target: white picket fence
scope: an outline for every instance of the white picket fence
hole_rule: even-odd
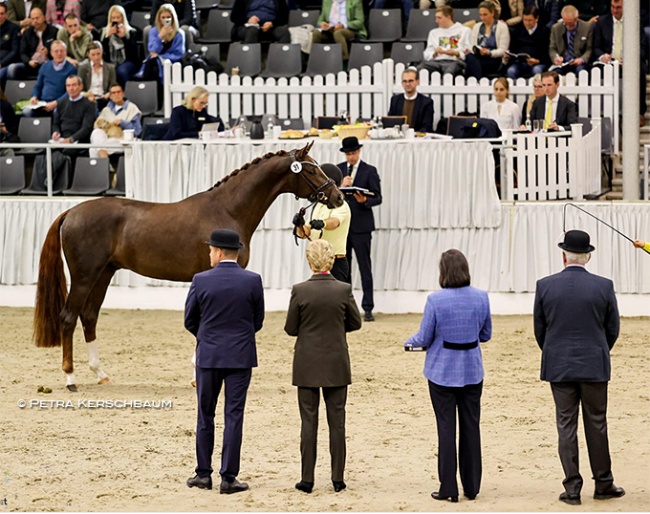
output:
[[[572,125],[570,133],[514,134],[510,130],[505,133],[505,159],[502,163],[501,183],[502,187],[502,198],[509,200],[561,200],[566,199],[581,200],[585,195],[599,192],[601,188],[601,119],[592,119],[592,130],[588,133],[582,136],[582,124]]]
[[[343,110],[347,111],[352,119],[368,119],[377,115],[385,115],[392,95],[403,91],[401,85],[401,74],[405,65],[386,59],[374,66],[324,76],[269,79],[232,76],[211,72],[206,75],[203,70],[194,71],[191,67],[182,68],[180,63],[165,62],[164,114],[169,118],[172,107],[181,104],[184,94],[196,85],[203,85],[210,93],[208,112],[219,115],[225,120],[243,115],[275,114],[280,118],[302,118],[307,125],[317,116],[336,116]],[[619,99],[619,81],[618,64],[581,72],[578,76],[569,73],[564,79],[559,91],[577,103],[580,117],[607,118],[612,119],[612,144],[614,153],[618,151]],[[493,92],[490,80],[459,77],[421,71],[418,91],[431,97],[434,102],[434,128],[440,117],[448,117],[463,111],[479,112],[481,103],[490,100]],[[522,107],[532,91],[530,80],[519,79],[510,87],[510,97]]]

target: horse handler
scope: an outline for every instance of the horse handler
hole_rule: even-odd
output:
[[[239,249],[244,247],[237,232],[218,228],[212,232],[210,241],[206,241],[210,249],[210,263],[213,269],[194,275],[185,306],[185,328],[196,336],[196,377],[198,408],[196,439],[197,465],[195,469],[196,475],[187,480],[188,487],[212,489],[212,457],[214,446],[214,419],[217,400],[223,384],[225,383],[225,417],[220,475],[221,475],[220,494],[230,494],[249,490],[248,484],[239,482],[236,478],[239,472],[245,402],[253,367],[257,366],[255,333],[262,328],[264,317],[264,299],[262,281],[258,274],[242,269],[237,262]]]

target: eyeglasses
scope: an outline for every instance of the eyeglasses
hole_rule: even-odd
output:
[[[412,79],[410,80],[402,80],[402,83],[412,83],[416,82],[416,80]]]

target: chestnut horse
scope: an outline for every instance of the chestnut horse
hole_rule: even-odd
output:
[[[98,315],[111,279],[118,269],[128,269],[147,277],[177,281],[191,281],[194,275],[209,268],[209,256],[205,242],[214,228],[228,228],[237,231],[245,245],[237,260],[243,268],[249,263],[250,238],[267,210],[278,195],[289,192],[299,197],[322,202],[333,208],[343,204],[343,195],[308,154],[313,142],[300,150],[271,153],[256,159],[231,173],[208,190],[175,203],[166,204],[145,202],[119,198],[103,198],[82,203],[61,214],[50,227],[41,252],[34,319],[34,341],[38,347],[62,346],[62,369],[66,373],[68,390],[76,391],[73,369],[73,335],[78,317],[82,324],[89,354],[89,365],[101,384],[110,380],[100,367],[99,354],[95,340]],[[62,249],[72,278],[68,295],[61,251]]]

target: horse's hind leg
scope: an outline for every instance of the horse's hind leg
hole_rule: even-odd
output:
[[[73,392],[77,391],[75,383],[73,359],[73,337],[76,324],[89,290],[88,286],[79,285],[73,281],[71,285],[70,291],[64,307],[60,315],[61,319],[62,343],[62,352],[63,356],[62,369],[66,376],[66,387]]]
[[[101,306],[105,298],[106,292],[115,271],[112,267],[107,266],[93,287],[87,299],[80,316],[87,345],[90,369],[95,373],[99,384],[103,384],[109,382],[111,378],[101,369],[98,345],[96,341],[96,327]]]

